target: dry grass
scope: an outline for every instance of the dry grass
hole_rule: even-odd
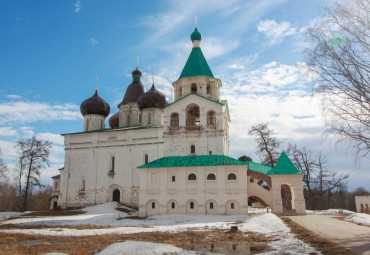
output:
[[[221,244],[237,246],[249,245],[252,253],[256,253],[263,252],[268,250],[267,244],[271,239],[263,235],[252,233],[246,233],[239,231],[228,233],[227,230],[213,229],[209,231],[192,231],[176,233],[162,232],[141,233],[133,234],[113,234],[94,236],[68,237],[43,236],[37,235],[14,234],[0,233],[0,245],[1,247],[0,254],[38,254],[54,252],[73,254],[93,254],[111,244],[128,240],[139,241],[146,241],[160,243],[165,243],[186,249],[202,251],[211,251],[211,244]]]
[[[343,247],[339,245],[334,242],[327,239],[311,231],[310,231],[286,217],[282,217],[281,219],[288,225],[291,230],[291,232],[295,234],[296,235],[298,239],[302,240],[304,242],[309,244],[325,255],[352,255],[356,254]]]
[[[125,208],[121,208],[117,207],[118,208],[114,208],[117,210],[125,213],[130,213],[133,211]]]

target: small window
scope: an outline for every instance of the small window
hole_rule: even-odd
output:
[[[191,174],[188,176],[188,180],[196,180],[196,175],[195,174]]]
[[[86,180],[82,179],[81,184],[81,191],[85,191],[85,181]]]
[[[170,126],[179,126],[179,114],[177,113],[172,113],[171,116],[170,122]]]
[[[228,180],[236,180],[236,175],[232,173],[231,172],[228,176]]]
[[[211,94],[211,88],[210,84],[207,84],[207,94]]]
[[[213,209],[214,207],[214,206],[213,202],[210,202],[210,209]]]
[[[191,87],[191,93],[197,93],[197,85],[196,84],[192,84]]]
[[[207,179],[208,180],[216,180],[216,176],[215,175],[211,173],[212,174],[208,174]]]
[[[191,154],[195,154],[195,145],[191,145]]]
[[[212,151],[209,151],[209,155],[212,155]]]
[[[190,209],[194,209],[194,202],[190,202]]]
[[[55,182],[54,187],[55,190],[58,190],[58,182]]]
[[[172,176],[172,182],[175,182],[176,179],[175,176]]]
[[[155,202],[152,202],[152,209],[155,209]]]
[[[144,159],[144,163],[147,164],[149,160],[148,158],[148,154],[145,154]]]
[[[148,116],[148,125],[152,124],[151,123],[151,114],[149,111]]]
[[[234,203],[231,203],[231,209],[235,209],[235,207]]]
[[[173,201],[171,204],[171,208],[174,209],[175,209],[175,203]]]
[[[214,111],[209,111],[207,114],[207,125],[215,125],[216,123],[216,115]]]
[[[111,156],[110,161],[110,172],[114,172],[115,170],[115,157],[113,156]]]

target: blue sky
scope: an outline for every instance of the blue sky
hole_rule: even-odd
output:
[[[293,143],[308,147],[315,154],[321,151],[329,160],[330,169],[343,173],[350,173],[349,189],[368,185],[370,177],[366,172],[369,162],[358,164],[345,144],[337,144],[333,138],[321,136],[326,122],[321,114],[319,97],[312,97],[312,84],[303,76],[304,58],[303,49],[308,46],[304,40],[304,29],[321,15],[319,6],[333,1],[275,0],[241,0],[135,1],[69,0],[49,1],[5,0],[0,3],[0,104],[0,147],[10,169],[14,168],[15,151],[14,144],[18,139],[34,135],[52,141],[54,145],[51,156],[51,168],[43,171],[42,177],[43,183],[51,183],[50,177],[58,173],[57,169],[63,166],[63,137],[58,134],[82,131],[83,123],[79,108],[80,103],[93,95],[95,88],[95,78],[99,75],[99,94],[111,105],[111,115],[118,111],[117,106],[131,81],[131,73],[136,65],[136,56],[139,56],[139,67],[143,72],[143,83],[149,90],[151,82],[151,72],[155,71],[157,87],[171,97],[172,82],[177,80],[191,50],[190,35],[194,28],[194,17],[198,16],[198,30],[203,33],[202,50],[215,76],[222,80],[222,98],[229,101],[231,116],[230,130],[231,156],[238,157],[244,154],[249,155],[256,161],[254,139],[247,134],[250,127],[259,122],[268,122],[278,138],[283,141],[283,146]]]

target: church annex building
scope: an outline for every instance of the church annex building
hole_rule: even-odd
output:
[[[298,171],[287,155],[283,152],[274,168],[251,162],[244,162],[230,157],[229,130],[230,115],[227,101],[220,98],[221,80],[215,78],[201,50],[201,34],[196,27],[191,36],[193,47],[189,57],[177,81],[173,81],[174,93],[174,101],[170,103],[164,94],[156,89],[154,82],[147,92],[141,81],[142,74],[137,68],[132,73],[133,79],[115,113],[109,119],[109,128],[105,128],[105,119],[110,115],[110,105],[100,97],[97,90],[93,96],[82,103],[80,108],[84,119],[82,132],[64,134],[65,154],[64,168],[59,169],[60,175],[54,176],[53,196],[51,200],[52,209],[58,207],[64,208],[79,207],[114,201],[139,207],[139,216],[166,214],[248,214],[248,199],[252,198],[270,207],[274,213],[283,214],[282,187],[288,187],[291,192],[291,208],[298,214],[305,214],[305,201],[303,195],[302,173]]]

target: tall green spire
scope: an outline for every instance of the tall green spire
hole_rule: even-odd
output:
[[[191,39],[193,43],[193,47],[189,57],[180,75],[179,79],[180,79],[184,77],[203,76],[201,75],[208,76],[214,78],[213,74],[202,52],[200,47],[200,43],[202,36],[200,32],[198,30],[196,26],[194,31],[191,35]]]

